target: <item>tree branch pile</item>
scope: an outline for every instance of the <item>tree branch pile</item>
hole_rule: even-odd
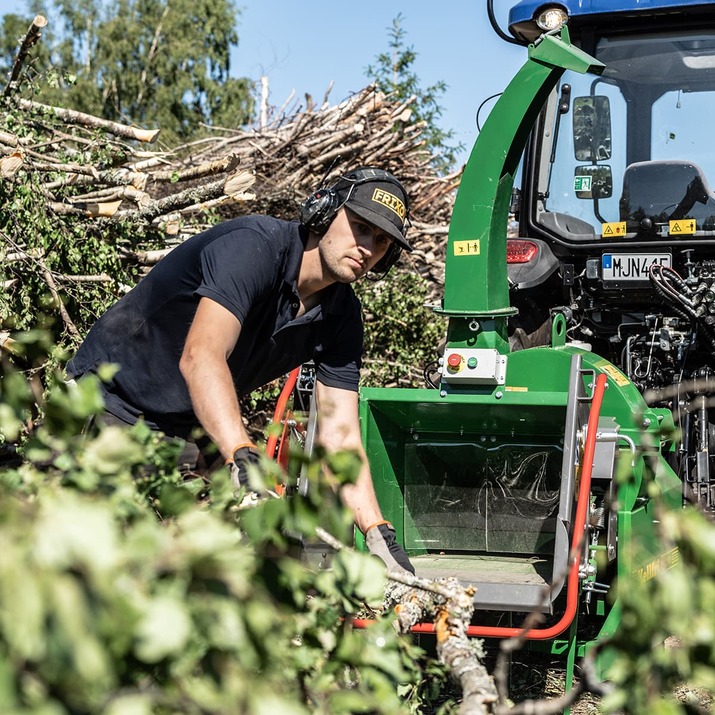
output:
[[[301,201],[311,192],[353,166],[371,164],[386,168],[403,180],[411,196],[410,239],[417,250],[406,259],[434,288],[435,294],[441,293],[447,228],[460,173],[440,177],[431,166],[432,155],[425,149],[421,134],[425,125],[409,123],[413,98],[403,102],[393,101],[369,86],[343,102],[299,109],[291,114],[281,111],[276,119],[261,128],[235,129],[207,128],[204,138],[176,148],[162,148],[159,142],[160,128],[141,129],[61,107],[53,107],[6,93],[0,135],[0,178],[5,182],[17,181],[29,172],[40,178],[38,201],[43,201],[48,212],[97,223],[110,239],[113,224],[128,222],[153,228],[167,247],[161,252],[137,249],[130,258],[138,263],[151,265],[173,246],[207,227],[207,211],[218,211],[222,219],[253,213],[267,213],[283,218],[296,218]],[[16,255],[27,247],[16,244],[10,247]]]

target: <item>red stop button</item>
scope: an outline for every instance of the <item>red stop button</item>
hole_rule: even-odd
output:
[[[448,365],[453,368],[459,367],[462,361],[461,355],[452,352],[448,358]]]

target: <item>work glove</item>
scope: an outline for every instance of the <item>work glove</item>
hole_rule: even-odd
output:
[[[233,460],[228,462],[230,469],[231,478],[234,488],[249,488],[248,466],[258,467],[260,460],[259,454],[255,446],[251,444],[244,444],[236,448],[233,453]]]
[[[251,507],[270,497],[279,498],[276,493],[268,489],[257,490],[252,487],[249,480],[249,469],[257,469],[260,463],[260,456],[255,446],[251,444],[242,444],[233,451],[233,459],[227,461],[230,471],[232,484],[235,489],[245,489],[245,494],[239,506],[240,509]]]
[[[388,571],[407,571],[414,575],[415,570],[402,546],[395,540],[395,528],[388,522],[382,521],[368,528],[365,533],[365,541],[370,553],[380,558],[384,563]]]

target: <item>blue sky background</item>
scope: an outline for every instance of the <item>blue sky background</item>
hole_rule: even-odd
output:
[[[380,52],[388,50],[388,32],[394,18],[402,12],[406,43],[418,53],[414,68],[423,88],[443,80],[449,85],[441,101],[444,110],[440,128],[454,131],[454,140],[466,145],[460,160],[465,161],[477,137],[475,114],[481,102],[492,94],[502,91],[526,58],[526,49],[503,42],[494,34],[487,17],[485,0],[445,0],[441,3],[424,0],[363,0],[359,3],[307,2],[300,0],[237,0],[240,10],[238,29],[239,45],[232,58],[232,75],[246,76],[257,82],[262,75],[269,76],[270,104],[281,107],[293,89],[300,100],[306,92],[320,103],[332,80],[331,104],[339,101],[367,85],[365,70]],[[0,15],[10,12],[27,12],[25,0],[0,0]],[[495,0],[495,9],[504,30],[512,0]],[[479,116],[481,125],[494,103],[490,101]]]

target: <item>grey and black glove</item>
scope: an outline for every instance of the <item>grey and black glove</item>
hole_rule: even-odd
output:
[[[229,463],[232,483],[235,488],[249,488],[248,466],[259,467],[260,459],[256,446],[248,443],[238,446],[233,453],[233,459]]]
[[[234,489],[244,488],[245,493],[238,508],[242,509],[252,507],[269,498],[278,498],[278,494],[267,488],[261,488],[257,490],[250,484],[249,469],[257,469],[260,464],[260,456],[255,445],[248,443],[237,446],[233,453],[233,460],[226,461],[230,468],[231,479]]]
[[[377,556],[382,560],[389,571],[405,570],[415,575],[415,570],[402,546],[396,540],[394,526],[385,520],[373,525],[366,530],[365,537],[366,544],[370,553]]]

